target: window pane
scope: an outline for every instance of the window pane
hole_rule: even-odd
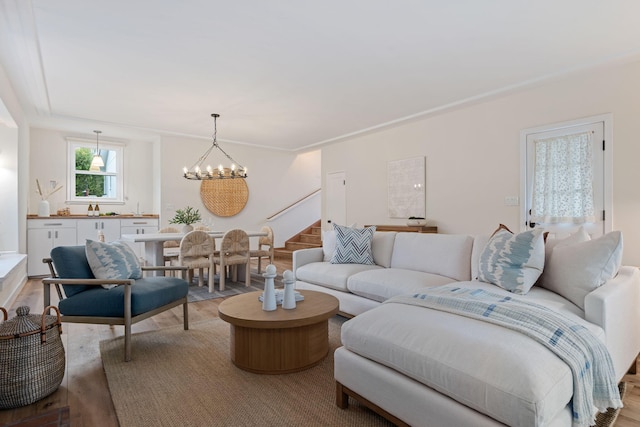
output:
[[[101,175],[91,175],[78,173],[76,176],[76,197],[96,197],[115,198],[117,195],[117,176]]]
[[[88,148],[84,147],[80,147],[75,149],[75,170],[81,170],[88,171],[93,157],[93,151]]]

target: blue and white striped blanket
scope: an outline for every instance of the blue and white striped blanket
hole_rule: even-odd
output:
[[[427,307],[493,323],[522,333],[532,338],[552,351],[568,365],[572,371],[574,388],[572,402],[574,426],[587,427],[594,424],[596,412],[594,408],[602,412],[609,408],[621,408],[622,404],[615,378],[615,373],[610,355],[605,345],[586,328],[544,306],[512,297],[477,289],[460,288],[453,285],[448,285],[428,289],[419,294],[393,297],[387,301]]]

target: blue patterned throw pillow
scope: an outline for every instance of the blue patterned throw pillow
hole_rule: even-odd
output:
[[[332,257],[329,263],[336,264],[360,264],[375,265],[373,257],[371,246],[372,241],[376,228],[375,226],[364,228],[363,229],[347,227],[334,224],[334,228],[336,235],[336,246]]]
[[[478,280],[491,283],[516,294],[525,294],[529,291],[543,271],[545,258],[545,251],[543,233],[541,229],[530,230],[519,234],[514,234],[504,228],[500,228],[492,236],[479,257]]]
[[[107,243],[87,239],[85,249],[88,263],[96,279],[138,279],[142,277],[142,272],[140,264],[136,255],[130,247],[125,243],[119,242]],[[104,288],[109,289],[117,285],[102,285]]]

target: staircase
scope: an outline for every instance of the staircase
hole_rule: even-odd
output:
[[[292,255],[293,251],[301,249],[318,247],[322,247],[321,232],[321,223],[319,219],[313,224],[289,239],[285,243],[285,247],[277,248],[274,249],[274,257],[277,259],[281,259],[292,260]]]

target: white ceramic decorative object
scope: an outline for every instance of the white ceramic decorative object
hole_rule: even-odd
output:
[[[42,200],[39,202],[38,211],[38,216],[41,217],[50,217],[50,205],[48,201],[46,200]]]
[[[428,221],[427,219],[410,219],[407,221],[407,225],[410,226],[423,226],[427,225]]]
[[[184,225],[182,228],[183,233],[188,233],[194,230],[194,227],[191,225]]]
[[[296,307],[295,291],[294,290],[295,280],[292,271],[286,269],[283,274],[284,290],[284,295],[282,305],[282,309],[295,309]]]
[[[275,291],[274,284],[274,279],[276,276],[276,267],[270,263],[266,268],[265,273],[262,274],[265,279],[265,285],[263,294],[263,298],[262,309],[266,311],[273,311],[277,308]]]

